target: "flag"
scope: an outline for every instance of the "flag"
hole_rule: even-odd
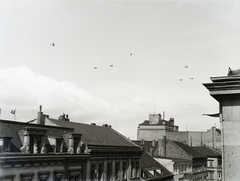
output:
[[[219,113],[214,113],[216,114],[202,114],[205,116],[215,117],[219,117]]]
[[[11,113],[14,114],[15,114],[15,110],[11,110]]]

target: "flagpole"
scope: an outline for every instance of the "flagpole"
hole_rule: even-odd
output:
[[[14,117],[14,121],[15,121],[16,115],[16,109],[15,107]]]

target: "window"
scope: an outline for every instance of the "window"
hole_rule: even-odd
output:
[[[20,174],[20,181],[32,181],[34,174],[35,173],[23,173],[25,174]]]
[[[139,169],[140,171],[139,166],[139,161],[137,161],[135,162],[136,166],[136,177],[139,177]]]
[[[56,170],[53,172],[54,176],[54,181],[61,181],[62,178],[64,173],[64,170]]]
[[[46,153],[47,151],[45,141],[46,137],[46,133],[48,130],[43,128],[39,128],[26,127],[23,131],[23,146],[20,148],[21,152],[26,153],[36,153],[34,154],[41,153]]]
[[[123,179],[127,179],[127,161],[123,161]]]
[[[82,172],[80,169],[72,169],[74,170],[69,170],[68,180],[71,181],[78,181],[82,175],[81,171]]]
[[[92,164],[91,167],[91,181],[95,181],[97,177],[97,169],[96,164]]]
[[[112,176],[112,164],[110,161],[107,165],[107,181],[110,181]]]
[[[208,167],[213,167],[213,161],[211,160],[209,161],[208,162]]]
[[[47,171],[43,172],[39,172],[38,175],[38,181],[46,181],[48,179],[50,172],[51,171]]]
[[[11,139],[14,137],[0,137],[0,152],[10,152],[10,147]]]
[[[218,172],[218,179],[222,179],[222,175],[221,172]]]
[[[120,162],[118,161],[116,161],[115,170],[115,180],[119,180],[120,178]]]
[[[135,170],[134,172],[135,168],[135,162],[133,161],[131,161],[131,178],[135,178]]]
[[[103,163],[99,163],[98,168],[98,181],[101,181],[103,178],[103,171],[104,173]]]
[[[10,175],[1,175],[0,178],[1,181],[13,181],[15,176],[14,174]]]
[[[139,161],[138,159],[137,159],[132,159],[131,162],[131,171],[130,169],[131,173],[130,174],[131,178],[136,178],[140,177]]]
[[[55,153],[62,153],[63,151],[63,138],[56,138],[56,142]]]

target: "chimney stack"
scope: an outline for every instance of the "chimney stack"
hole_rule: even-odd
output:
[[[42,111],[42,105],[40,105],[38,114],[37,119],[37,124],[44,125],[45,123],[45,117]]]

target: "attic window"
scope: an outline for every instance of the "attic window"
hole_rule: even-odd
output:
[[[14,137],[0,137],[0,152],[10,152],[10,147],[11,139]]]

